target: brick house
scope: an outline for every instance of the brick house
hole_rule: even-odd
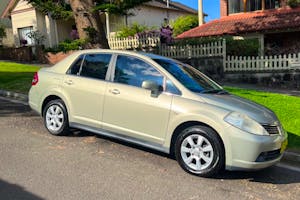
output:
[[[261,46],[260,54],[263,55],[291,53],[298,53],[300,50],[300,7],[294,8],[290,8],[287,4],[287,0],[220,0],[220,10],[221,18],[210,22],[185,32],[178,36],[177,39],[192,38],[219,36],[241,36],[244,38],[258,38],[260,42]]]

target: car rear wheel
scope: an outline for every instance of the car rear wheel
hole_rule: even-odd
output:
[[[203,177],[210,177],[217,174],[222,169],[224,165],[225,157],[223,146],[216,132],[212,129],[208,127],[204,126],[192,126],[184,129],[178,137],[175,145],[175,155],[178,162],[181,167],[186,171],[192,174],[197,175]]]
[[[44,109],[43,114],[44,122],[45,126],[50,133],[54,135],[65,135],[68,133],[69,129],[68,116],[67,111],[65,105],[62,100],[58,99],[48,102]]]

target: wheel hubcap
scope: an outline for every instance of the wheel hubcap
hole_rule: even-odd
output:
[[[59,130],[63,125],[64,117],[62,109],[57,105],[51,105],[48,109],[46,113],[46,125],[49,130],[54,132]]]
[[[213,160],[214,152],[213,153],[213,148],[210,142],[204,137],[200,135],[196,134],[192,135],[190,135],[184,139],[183,143],[182,141],[180,152],[181,152],[181,156],[185,164],[192,169],[198,171],[203,170],[209,167]]]

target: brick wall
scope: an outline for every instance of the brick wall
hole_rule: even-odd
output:
[[[22,47],[18,48],[0,48],[0,59],[3,60],[12,60],[22,62],[30,62],[33,60],[33,56],[31,47]]]
[[[228,15],[228,0],[220,0],[220,16],[223,17]]]
[[[76,51],[71,51],[64,53],[65,52],[52,53],[48,52],[48,53],[43,51],[43,49],[39,48],[36,49],[36,53],[37,61],[40,63],[49,64],[53,65],[57,63],[71,54],[75,52]]]

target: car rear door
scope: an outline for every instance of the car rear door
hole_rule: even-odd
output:
[[[82,55],[78,58],[70,68],[64,78],[63,85],[63,90],[68,102],[69,108],[70,109],[69,114],[70,123],[77,123],[98,128],[101,128],[101,124],[103,108],[104,96],[106,90],[107,84],[107,73],[111,59],[112,55],[104,53],[91,53]]]
[[[142,88],[142,82],[146,80],[153,81],[162,86],[164,85],[165,78],[156,68],[147,62],[139,58],[125,55],[118,55],[115,62],[115,67],[114,74],[111,78],[111,82],[108,83],[105,95],[103,118],[103,128],[107,130],[151,142],[162,144],[167,130],[172,99],[172,95],[162,92],[156,97],[151,97],[151,91]]]

